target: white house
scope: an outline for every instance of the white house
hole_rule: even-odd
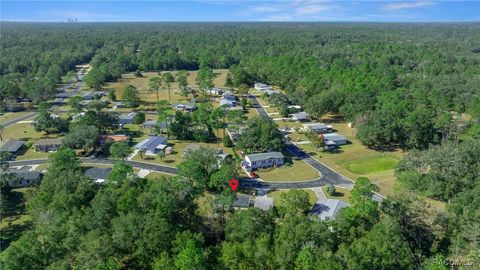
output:
[[[313,131],[317,133],[328,133],[333,131],[333,127],[331,125],[327,125],[322,123],[311,123],[307,124],[304,124],[303,126],[303,130],[307,132],[309,131]]]
[[[242,162],[242,166],[248,171],[254,170],[260,168],[264,168],[282,166],[284,163],[284,157],[282,153],[280,152],[269,152],[265,153],[258,153],[254,154],[246,155],[244,161]]]
[[[259,91],[272,90],[272,87],[269,85],[261,83],[255,83],[254,86],[255,89]]]
[[[146,151],[145,152],[146,155],[155,155],[159,152],[164,150],[167,146],[167,138],[162,136],[150,136],[149,138],[142,141],[134,146],[135,149]]]

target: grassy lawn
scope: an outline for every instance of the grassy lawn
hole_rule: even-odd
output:
[[[163,160],[155,156],[144,156],[143,160],[138,153],[133,159],[133,160],[165,165],[172,166],[176,166],[185,159],[183,157],[183,152],[187,144],[198,144],[202,146],[216,148],[222,148],[225,154],[233,154],[232,148],[228,148],[223,146],[221,142],[219,144],[215,143],[200,143],[192,141],[174,140],[168,140],[168,145],[173,146],[174,152],[175,150],[174,154],[167,155]],[[222,132],[219,133],[222,134]]]
[[[327,198],[332,199],[337,199],[350,203],[350,190],[343,188],[336,187],[336,190],[334,194],[330,195],[327,191],[327,187],[322,187],[323,191]]]
[[[380,193],[384,195],[389,195],[393,194],[395,182],[394,169],[396,162],[402,158],[404,154],[401,150],[387,152],[377,151],[363,146],[355,137],[355,128],[349,128],[346,123],[331,122],[330,119],[322,119],[318,122],[330,123],[338,133],[347,137],[351,144],[341,146],[339,150],[335,152],[324,152],[316,150],[311,144],[307,144],[299,145],[299,147],[320,161],[336,171],[349,178],[354,180],[361,176],[367,177],[380,188]],[[353,166],[348,167],[353,164]]]
[[[373,156],[351,160],[345,160],[338,162],[342,166],[353,173],[360,174],[367,174],[385,171],[394,169],[398,161],[398,160],[390,156]]]
[[[0,251],[2,251],[8,247],[11,242],[17,240],[23,232],[30,227],[31,223],[31,217],[26,213],[25,204],[25,197],[30,188],[19,188],[12,190],[10,195],[6,198],[5,211],[2,217],[0,224]]]
[[[268,196],[274,198],[274,205],[277,206],[282,206],[282,202],[280,197],[282,193],[288,192],[288,190],[276,190],[268,193]],[[317,200],[317,196],[316,195],[312,190],[308,189],[302,189],[307,192],[309,196],[309,201],[312,207],[314,207],[313,206]]]
[[[32,112],[27,112],[23,111],[21,112],[11,112],[3,114],[0,114],[0,123],[2,123],[18,118],[26,115],[31,113]]]
[[[320,176],[319,172],[314,169],[304,162],[303,161],[292,158],[292,164],[287,164],[281,167],[276,168],[262,169],[257,171],[259,177],[266,181],[281,182],[292,182],[299,181],[314,180]],[[291,157],[291,153],[284,153],[284,156]]]
[[[121,100],[123,90],[126,86],[131,85],[135,86],[139,91],[142,102],[140,107],[135,109],[141,110],[156,109],[155,102],[156,104],[156,92],[150,92],[148,84],[151,77],[160,76],[155,72],[144,72],[142,77],[135,77],[133,73],[123,74],[121,78],[116,82],[109,83],[105,84],[104,89],[107,91],[113,89],[116,93],[117,99]],[[224,87],[226,75],[229,71],[225,69],[214,70],[214,73],[218,75],[213,81],[216,87]],[[171,102],[188,100],[180,95],[180,91],[177,83],[173,83],[170,92]],[[195,80],[197,75],[197,71],[190,71],[190,75],[188,79],[189,86],[196,86]],[[168,90],[159,90],[159,100],[168,100]],[[173,75],[175,76],[176,71],[172,71]]]
[[[158,172],[152,172],[150,173],[145,177],[146,179],[155,181],[156,180],[164,180],[161,178],[166,177],[171,177],[172,175],[164,173]]]
[[[16,160],[37,159],[42,159],[47,158],[52,153],[35,152],[32,145],[39,139],[52,138],[60,138],[63,134],[52,134],[48,135],[42,132],[38,132],[34,130],[33,126],[29,123],[18,123],[8,127],[4,131],[4,138],[11,138],[25,141],[27,148],[17,156]]]

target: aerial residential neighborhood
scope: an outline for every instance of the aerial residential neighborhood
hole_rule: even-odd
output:
[[[0,269],[174,269],[183,270],[234,269],[362,270],[379,269],[479,269],[480,187],[480,45],[479,4],[474,1],[188,1],[39,1],[1,1],[0,32]]]

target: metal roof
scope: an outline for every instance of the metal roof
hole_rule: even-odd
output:
[[[292,114],[292,117],[298,119],[302,119],[309,118],[309,114],[305,112],[300,112]]]
[[[319,216],[320,220],[332,219],[336,218],[335,217],[341,209],[351,206],[349,204],[343,201],[335,199],[319,199],[312,208],[311,213]]]
[[[24,144],[24,142],[22,141],[17,140],[13,139],[9,139],[2,144],[0,146],[0,151],[11,152],[17,152]]]
[[[325,125],[327,124],[321,123],[308,123],[310,124],[306,124],[302,125],[306,128],[313,129],[315,130],[316,129],[326,129],[330,126]]]
[[[325,140],[336,141],[342,140],[346,140],[346,137],[342,135],[335,133],[331,133],[327,134],[324,134],[323,137]]]
[[[259,153],[246,155],[245,158],[251,161],[255,161],[271,159],[273,158],[275,159],[284,158],[284,155],[280,152],[268,152],[264,153]]]
[[[135,148],[140,149],[148,150],[152,150],[159,149],[157,148],[161,145],[166,145],[167,143],[167,138],[162,136],[150,136],[149,138],[142,141],[136,145],[135,144]]]

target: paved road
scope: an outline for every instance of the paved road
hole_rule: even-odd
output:
[[[343,176],[327,166],[310,156],[291,142],[285,142],[287,150],[302,160],[321,173],[319,178],[312,181],[283,183],[277,182],[265,182],[258,179],[242,179],[239,185],[243,187],[281,189],[310,188],[324,186],[331,184],[337,186],[352,189],[355,183],[350,179]],[[250,94],[249,98],[251,99],[258,114],[262,116],[269,116],[265,109],[260,104],[256,96]],[[380,202],[383,198],[382,195],[375,193],[373,199]]]
[[[178,169],[174,167],[167,166],[148,163],[141,162],[137,161],[124,161],[128,164],[132,165],[133,167],[159,172],[171,174],[178,174]],[[36,160],[27,160],[9,161],[10,166],[18,166],[37,165],[46,163],[49,161],[46,159],[38,159]],[[116,164],[114,160],[107,159],[91,158],[80,158],[80,161],[85,164],[106,164],[111,165]]]
[[[34,116],[38,113],[35,112],[32,112],[28,114],[24,116],[23,116],[7,121],[2,124],[5,128],[15,124],[21,121],[25,120]]]

